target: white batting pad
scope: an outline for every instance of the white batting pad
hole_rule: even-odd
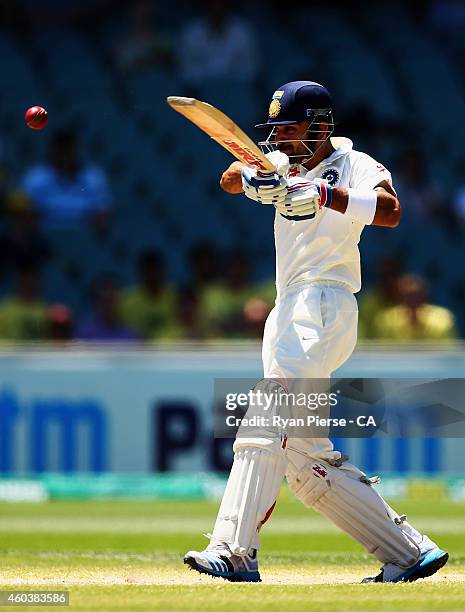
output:
[[[415,563],[420,555],[420,549],[414,538],[396,522],[399,518],[385,503],[360,470],[351,464],[344,464],[340,467],[334,467],[323,461],[311,460],[302,466],[302,455],[296,455],[288,448],[289,467],[286,475],[291,489],[306,506],[314,508],[365,547],[368,552],[374,554],[381,563],[391,563],[404,567],[408,567]]]
[[[263,521],[272,510],[284,477],[286,462],[283,452],[273,450],[277,446],[269,445],[267,449],[256,446],[238,446],[236,441],[234,460],[212,536],[212,543],[227,543],[233,553],[239,555],[246,555],[250,549],[259,547],[258,533]]]

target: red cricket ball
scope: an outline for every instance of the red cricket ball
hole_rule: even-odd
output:
[[[25,120],[28,127],[35,130],[39,130],[45,127],[48,121],[48,114],[45,108],[38,106],[33,106],[26,111],[25,116]]]

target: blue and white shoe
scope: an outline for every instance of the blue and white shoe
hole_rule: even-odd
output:
[[[258,569],[257,551],[253,548],[251,553],[245,556],[241,556],[233,554],[226,544],[209,545],[204,551],[189,551],[184,558],[184,563],[193,569],[201,573],[235,582],[261,582],[260,575]]]
[[[389,582],[393,583],[402,582],[412,582],[419,579],[428,577],[434,574],[448,562],[449,554],[436,547],[422,554],[418,562],[409,568],[405,569],[393,564],[386,564],[381,568],[381,572],[377,576],[364,578],[361,583],[376,582]]]

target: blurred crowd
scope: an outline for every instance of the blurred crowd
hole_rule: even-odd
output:
[[[114,269],[95,278],[88,290],[87,311],[74,312],[64,295],[53,301],[44,299],[42,276],[45,264],[53,257],[60,257],[45,236],[50,232],[83,227],[99,240],[104,240],[117,205],[106,170],[80,154],[78,132],[65,126],[52,133],[47,154],[26,169],[21,177],[11,177],[0,153],[0,290],[6,282],[11,289],[0,300],[0,341],[113,341],[122,342],[261,338],[266,318],[275,301],[274,277],[270,276],[257,282],[251,254],[245,248],[228,249],[212,236],[211,241],[189,245],[184,258],[189,282],[175,285],[166,274],[166,254],[156,249],[142,250],[134,264],[135,285],[123,285]],[[29,28],[34,14],[44,27],[76,25],[103,18],[105,11],[118,7],[127,14],[124,33],[111,45],[110,56],[116,82],[148,70],[176,71],[184,90],[194,94],[204,81],[225,78],[261,88],[260,70],[264,63],[256,22],[233,12],[230,3],[220,0],[207,0],[198,16],[185,22],[175,38],[160,25],[154,3],[149,0],[76,2],[52,0],[41,2],[41,12],[34,13],[36,2],[25,0],[16,4],[0,1],[0,18],[2,26],[19,30]],[[462,239],[465,229],[465,162],[456,168],[457,183],[445,186],[437,182],[424,149],[412,138],[414,127],[377,118],[376,110],[355,104],[338,115],[338,134],[354,138],[357,147],[384,161],[391,159],[396,188],[405,210],[403,221],[442,226],[452,240]],[[361,339],[452,341],[459,333],[453,312],[430,301],[428,280],[404,267],[399,256],[379,262],[373,281],[359,296]],[[465,23],[465,14],[458,2],[412,2],[412,10],[440,36]],[[344,12],[344,2],[334,4]],[[269,93],[264,89],[263,100]]]
[[[0,301],[0,340],[28,342],[41,340],[62,341],[79,340],[93,342],[138,342],[167,341],[258,338],[262,335],[264,322],[274,303],[275,290],[273,281],[256,284],[250,282],[250,263],[244,254],[237,251],[222,253],[210,242],[192,246],[187,264],[190,269],[192,282],[189,286],[173,287],[165,277],[165,261],[161,252],[153,250],[141,252],[137,262],[137,284],[123,288],[114,273],[96,278],[89,292],[89,310],[78,317],[65,302],[49,303],[43,299],[41,288],[41,272],[39,263],[28,257],[16,260],[13,293]]]
[[[454,316],[449,309],[433,304],[429,302],[428,285],[424,279],[416,275],[403,272],[400,260],[395,258],[388,258],[382,262],[376,285],[363,291],[359,299],[359,339],[373,339],[397,342],[414,342],[420,340],[424,340],[432,342],[448,342],[457,338],[457,330]]]
[[[273,279],[257,284],[250,281],[251,263],[243,252],[220,253],[212,243],[194,245],[189,254],[188,264],[193,282],[189,286],[173,287],[164,276],[165,262],[159,251],[142,251],[137,264],[137,285],[122,288],[117,277],[111,274],[96,278],[89,292],[89,311],[78,317],[66,303],[48,303],[42,298],[40,265],[31,259],[18,259],[15,271],[14,293],[0,301],[0,341],[29,342],[44,340],[59,342],[78,340],[92,342],[143,342],[227,339],[261,339],[265,320],[274,304],[275,288]],[[359,338],[401,342],[424,340],[435,342],[450,342],[458,336],[453,314],[448,309],[428,302],[428,285],[421,277],[403,273],[398,260],[390,259],[383,262],[377,285],[364,291],[360,297]]]
[[[212,241],[193,245],[185,257],[190,280],[188,286],[174,286],[166,276],[166,261],[161,251],[145,250],[139,254],[135,272],[137,284],[123,288],[116,274],[110,273],[97,277],[89,289],[88,312],[74,313],[65,300],[49,303],[42,297],[41,268],[52,254],[52,248],[42,234],[44,228],[65,228],[83,224],[98,236],[104,236],[106,225],[111,222],[111,194],[103,171],[91,164],[81,162],[78,154],[76,136],[72,131],[58,131],[51,140],[49,160],[27,170],[20,185],[11,191],[3,184],[5,230],[1,238],[1,270],[13,272],[12,293],[0,300],[0,340],[26,342],[44,340],[59,342],[74,340],[91,341],[137,342],[261,338],[265,319],[275,303],[274,279],[253,283],[253,266],[248,254],[242,250],[223,251]],[[400,258],[391,257],[382,262],[378,270],[376,284],[361,292],[359,338],[402,342],[420,340],[449,341],[457,337],[457,330],[453,315],[448,309],[428,302],[428,287],[425,280],[405,271]],[[425,181],[417,182],[418,172],[412,170],[409,181],[410,164],[405,163],[401,191],[417,215],[434,215],[439,200],[432,187],[424,194]]]

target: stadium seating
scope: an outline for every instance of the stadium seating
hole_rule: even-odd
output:
[[[0,54],[7,59],[0,73],[0,84],[3,90],[0,124],[4,160],[17,184],[25,167],[45,156],[48,137],[55,127],[71,123],[79,127],[83,154],[101,165],[108,173],[114,198],[111,230],[107,239],[96,243],[86,230],[77,230],[67,237],[55,232],[48,235],[60,256],[47,266],[44,279],[47,297],[56,301],[65,294],[79,312],[87,306],[85,288],[97,274],[111,270],[119,274],[124,284],[134,281],[134,259],[141,250],[151,246],[165,250],[169,257],[169,273],[173,281],[187,282],[185,254],[190,245],[205,239],[215,240],[221,248],[244,247],[254,257],[256,278],[265,278],[273,273],[272,215],[267,211],[221,193],[217,188],[218,175],[231,158],[204,135],[166,106],[166,95],[186,93],[175,72],[155,69],[123,79],[116,75],[107,58],[123,25],[120,16],[105,23],[93,25],[93,36],[70,30],[39,32],[24,40],[0,32]],[[202,83],[197,95],[222,109],[253,135],[252,125],[263,118],[271,91],[281,82],[295,78],[326,78],[333,90],[342,114],[358,104],[366,105],[380,122],[396,120],[416,129],[418,143],[428,152],[442,151],[434,160],[434,178],[450,192],[461,183],[454,170],[462,157],[465,123],[448,118],[465,116],[464,80],[459,45],[441,48],[420,23],[412,24],[401,3],[393,3],[382,28],[396,27],[396,36],[375,36],[366,17],[354,20],[333,9],[303,10],[290,19],[296,29],[292,37],[284,28],[275,44],[268,44],[266,20],[260,24],[252,6],[249,15],[255,23],[261,45],[269,54],[263,57],[260,83],[248,84],[226,79]],[[393,251],[402,251],[410,269],[431,279],[432,299],[458,309],[464,291],[458,268],[446,262],[462,257],[463,243],[459,238],[452,241],[444,228],[437,226],[412,231],[411,221],[394,232],[375,230],[365,233],[362,244],[365,282],[374,282],[378,261]],[[22,122],[22,112],[36,102],[48,107],[50,114],[49,128],[39,133],[29,132]],[[440,75],[441,87],[431,87],[431,74]],[[327,28],[313,26],[317,22],[331,24],[331,37]],[[172,32],[184,22],[178,14]],[[464,326],[464,315],[459,311],[460,324]]]

